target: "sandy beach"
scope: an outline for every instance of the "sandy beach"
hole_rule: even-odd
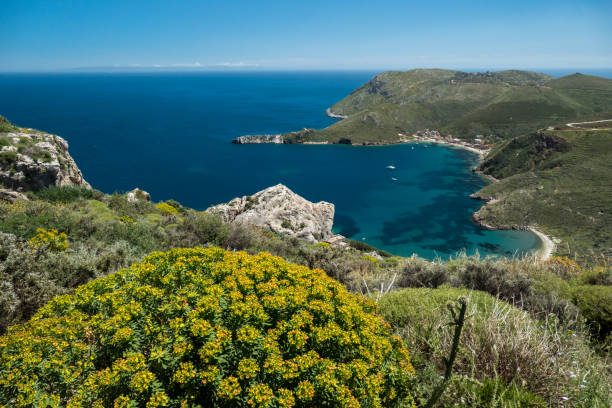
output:
[[[542,243],[542,247],[537,253],[538,257],[542,260],[546,260],[550,258],[555,250],[556,246],[550,237],[545,234],[534,227],[528,227],[529,230],[539,237]]]

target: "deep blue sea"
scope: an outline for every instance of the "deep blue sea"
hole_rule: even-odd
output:
[[[17,125],[35,128],[61,135],[69,142],[71,154],[92,186],[107,193],[130,190],[138,187],[150,192],[155,202],[173,198],[185,205],[200,209],[282,183],[311,201],[329,201],[336,205],[334,231],[400,255],[409,256],[414,253],[427,258],[447,257],[463,250],[470,254],[478,251],[484,255],[512,255],[537,248],[541,243],[532,233],[517,231],[487,231],[474,224],[469,217],[482,204],[467,197],[486,183],[469,169],[476,164],[476,155],[467,151],[434,145],[410,144],[379,147],[279,145],[234,145],[229,142],[239,135],[292,131],[306,127],[322,128],[335,121],[325,116],[325,109],[371,78],[374,72],[254,72],[198,73],[176,72],[172,73],[0,74],[0,113]],[[397,170],[386,169],[393,164]]]

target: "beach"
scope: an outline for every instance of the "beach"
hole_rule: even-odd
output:
[[[538,236],[542,243],[542,248],[539,249],[537,253],[538,257],[542,260],[546,260],[550,258],[555,250],[556,246],[550,237],[534,227],[527,227],[531,232]]]

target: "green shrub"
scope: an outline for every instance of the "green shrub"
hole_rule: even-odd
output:
[[[12,151],[4,151],[0,152],[0,165],[5,166],[11,166],[17,162],[17,153]]]
[[[452,276],[452,285],[465,288],[482,291],[495,295],[505,300],[517,302],[528,295],[531,286],[533,282],[522,270],[512,270],[508,268],[507,261],[499,261],[492,258],[487,258],[483,260],[473,257],[462,258],[448,263],[448,267]]]
[[[452,330],[448,329],[445,311],[447,303],[463,296],[468,298],[468,319],[464,326],[454,370],[457,376],[469,378],[485,383],[490,380],[501,381],[504,387],[521,389],[555,406],[561,401],[567,400],[566,406],[584,407],[607,407],[611,401],[609,385],[610,375],[605,365],[588,346],[588,342],[578,334],[564,329],[556,320],[538,321],[533,319],[526,313],[486,293],[454,288],[443,287],[436,289],[406,289],[386,294],[379,302],[381,314],[395,329],[405,342],[412,353],[411,358],[417,372],[415,396],[418,402],[426,401],[437,383],[452,340]],[[462,381],[457,379],[446,397],[461,394]],[[443,400],[442,406],[454,406],[456,400]]]
[[[364,242],[355,240],[347,239],[348,242],[351,247],[356,249],[360,251],[369,252],[375,251],[379,253],[382,257],[390,257],[394,256],[390,253],[386,251],[378,249]]]
[[[193,212],[185,215],[180,233],[183,235],[178,239],[181,239],[181,246],[191,247],[192,246],[210,244],[221,246],[225,246],[230,234],[230,230],[228,225],[224,223],[220,216],[203,212]]]
[[[612,330],[612,286],[584,285],[572,288],[573,300],[587,321],[593,335],[600,341],[602,341],[609,337]],[[610,348],[612,344],[606,346]]]
[[[128,215],[134,219],[136,219],[145,214],[157,212],[155,204],[144,200],[137,200],[132,202],[128,201],[125,194],[115,193],[108,198],[108,207],[119,215]]]
[[[591,269],[585,270],[582,271],[579,276],[579,280],[582,284],[589,285],[605,285],[612,286],[612,267],[597,266]]]
[[[435,288],[449,281],[449,273],[445,265],[438,262],[431,262],[421,258],[416,257],[412,257],[405,262],[402,266],[397,281],[397,286],[402,288],[405,287],[422,287]]]
[[[42,200],[54,203],[58,202],[61,203],[70,203],[78,200],[85,199],[85,200],[94,198],[94,190],[85,187],[75,186],[64,186],[60,187],[54,186],[48,186],[35,193],[37,197]]]
[[[29,323],[12,328],[0,341],[0,404],[18,407],[37,405],[106,406],[293,407],[402,407],[413,406],[408,390],[414,372],[401,341],[375,312],[375,305],[348,293],[339,283],[327,278],[323,272],[294,265],[265,254],[254,256],[212,248],[204,250],[197,248],[150,254],[144,262],[78,288],[75,294],[57,297],[39,311]]]
[[[0,132],[9,132],[14,130],[15,128],[7,119],[2,116],[0,116]]]

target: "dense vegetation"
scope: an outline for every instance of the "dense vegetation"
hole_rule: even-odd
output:
[[[481,165],[481,170],[501,180],[487,186],[478,192],[479,196],[492,197],[497,199],[479,212],[479,217],[488,224],[504,227],[535,225],[547,233],[561,240],[556,253],[587,261],[602,256],[612,257],[612,237],[610,227],[612,223],[612,193],[610,181],[612,176],[612,130],[550,130],[527,134],[504,142],[491,153]]]
[[[402,342],[374,312],[375,304],[348,293],[341,284],[327,277],[324,272],[293,265],[265,254],[250,256],[243,253],[231,253],[215,248],[194,248],[152,253],[141,263],[80,287],[71,295],[57,297],[38,312],[28,324],[14,329],[0,341],[0,403],[18,407],[49,405],[90,406],[123,406],[280,407],[399,407],[410,406],[409,384],[414,372]]]
[[[433,69],[417,69],[403,72],[397,71],[383,72],[331,107],[333,113],[349,116],[321,131],[305,131],[286,134],[285,138],[290,141],[328,141],[334,143],[344,140],[354,144],[398,142],[398,132],[410,135],[418,130],[433,129],[462,138],[473,138],[476,134],[493,135],[493,139],[517,136],[537,129],[580,118],[599,118],[608,119],[612,117],[612,80],[591,76],[576,74],[557,79],[539,73],[520,71],[505,71],[474,74],[457,71]]]
[[[369,295],[380,301],[382,315],[390,321],[412,350],[417,371],[413,393],[420,403],[428,398],[442,370],[441,359],[448,350],[448,332],[444,330],[445,317],[440,299],[451,300],[472,290],[485,292],[503,301],[496,306],[512,304],[525,312],[515,314],[514,324],[523,321],[531,331],[506,331],[496,338],[498,350],[515,347],[517,342],[527,349],[529,338],[541,339],[542,333],[557,333],[559,338],[576,340],[556,344],[571,356],[580,355],[581,363],[601,367],[598,378],[588,377],[586,387],[558,379],[561,374],[557,372],[548,385],[537,388],[526,386],[510,374],[518,367],[505,358],[500,359],[492,374],[490,366],[469,365],[464,354],[471,346],[463,344],[458,361],[458,377],[453,381],[443,401],[462,401],[481,401],[479,406],[492,406],[487,396],[495,395],[500,406],[534,406],[519,401],[543,401],[548,405],[556,395],[572,399],[561,406],[576,406],[588,402],[593,406],[606,406],[610,392],[605,386],[610,379],[609,367],[602,366],[610,348],[610,309],[612,290],[612,269],[605,265],[583,268],[568,258],[553,258],[544,262],[531,259],[483,259],[460,256],[448,262],[433,262],[418,258],[399,258],[383,252],[385,258],[377,259],[365,254],[374,249],[355,242],[355,248],[343,249],[277,235],[268,231],[224,223],[216,216],[186,208],[172,200],[159,204],[143,201],[129,202],[124,194],[106,195],[94,190],[66,187],[52,187],[31,195],[32,200],[0,204],[0,267],[2,327],[27,320],[45,303],[56,296],[68,293],[92,279],[104,276],[140,260],[151,251],[182,247],[215,245],[255,253],[266,251],[310,268],[320,268],[354,293]],[[418,342],[405,336],[406,323],[400,324],[388,314],[390,309],[407,307],[399,299],[426,300],[424,293],[439,296],[437,302],[414,306],[420,314],[411,317],[411,330],[421,330],[418,325],[438,324],[439,331],[424,327]],[[471,313],[464,333],[482,333],[486,310],[472,305],[481,303],[480,297],[471,297]],[[407,292],[395,295],[394,290],[402,288],[429,288],[428,292]],[[501,321],[487,318],[488,329]],[[544,324],[548,331],[533,331]],[[569,367],[559,367],[567,375]],[[527,375],[525,367],[521,367],[521,375]],[[589,347],[600,352],[598,357]],[[422,339],[428,333],[428,342]]]

